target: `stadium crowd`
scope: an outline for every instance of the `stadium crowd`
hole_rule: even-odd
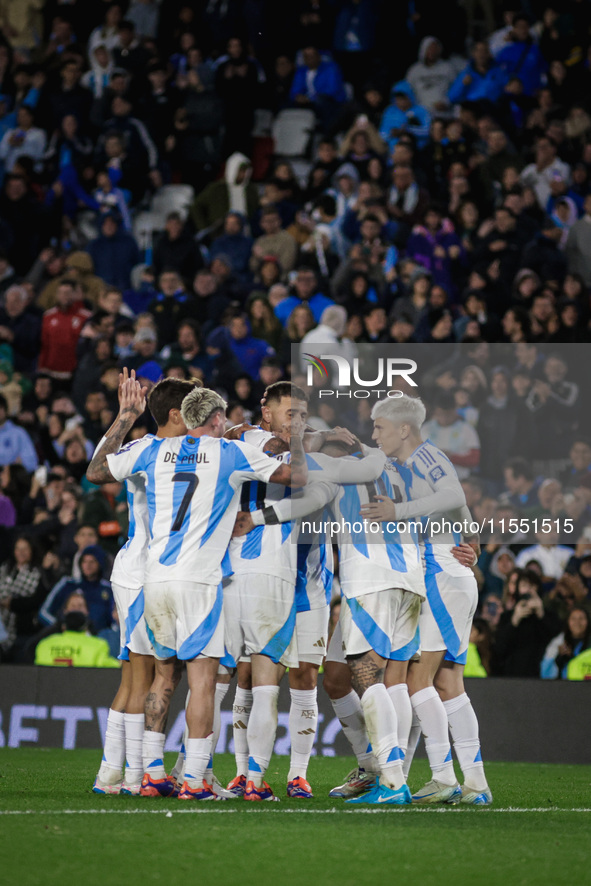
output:
[[[113,664],[120,644],[108,567],[127,534],[127,507],[122,483],[93,487],[84,476],[94,448],[116,415],[119,371],[124,364],[150,385],[163,376],[198,377],[227,397],[229,425],[255,419],[264,387],[285,377],[305,386],[304,366],[292,364],[292,345],[334,344],[349,355],[366,344],[404,344],[461,345],[454,360],[431,360],[429,437],[454,461],[473,514],[495,523],[477,565],[482,604],[473,631],[473,674],[566,678],[570,661],[591,646],[591,426],[568,347],[591,341],[591,5],[587,2],[386,3],[379,0],[295,0],[290,4],[243,0],[159,3],[154,0],[0,0],[0,661],[32,662],[39,640],[62,627],[101,638],[91,663]],[[499,528],[520,517],[571,517],[576,529],[570,547]],[[306,146],[296,159],[275,153],[271,132],[303,119],[292,112],[304,111]],[[371,439],[370,404],[362,400],[347,416],[348,425],[364,441]],[[311,397],[311,425],[319,430],[341,422],[333,406]],[[153,430],[148,414],[132,429],[134,438]],[[515,346],[497,360],[496,342]]]

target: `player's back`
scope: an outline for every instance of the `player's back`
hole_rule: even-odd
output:
[[[358,596],[375,591],[396,587],[408,590],[421,596],[425,595],[423,576],[419,547],[419,533],[413,521],[394,521],[378,523],[362,517],[360,511],[363,505],[375,500],[375,495],[384,495],[396,502],[407,501],[410,497],[409,491],[412,478],[410,471],[389,462],[375,482],[365,484],[341,486],[332,506],[339,528],[339,576],[343,593],[347,596]]]
[[[241,484],[254,470],[251,464],[253,454],[260,465],[266,480],[275,469],[264,456],[265,465],[251,447],[205,435],[198,437],[187,437],[155,438],[138,448],[136,459],[131,452],[133,464],[128,467],[128,474],[141,474],[145,479],[151,541],[147,561],[146,576],[152,583],[173,580],[189,580],[216,585],[221,579],[220,564],[227,548],[237,511]],[[115,461],[109,461],[114,474]],[[125,446],[121,453],[125,460]]]
[[[244,536],[232,540],[228,549],[229,559],[229,567],[234,574],[263,574],[270,575],[295,584],[297,563],[297,529],[294,520],[273,525],[258,525]],[[290,496],[291,489],[280,484],[251,481],[242,485],[239,507],[241,511],[257,511],[273,505]],[[290,462],[290,453],[286,452],[272,457],[279,464]]]
[[[116,556],[111,575],[111,582],[130,589],[140,589],[143,585],[149,541],[149,520],[145,481],[141,474],[126,478],[125,483],[129,518],[128,539]]]

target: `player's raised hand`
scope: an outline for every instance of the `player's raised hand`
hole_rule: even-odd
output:
[[[119,373],[118,399],[120,405],[121,405],[121,401],[123,384],[126,382],[129,377],[129,375],[127,367],[123,367],[122,372]]]
[[[232,535],[233,538],[244,536],[254,528],[254,524],[250,512],[239,511],[237,515]]]
[[[361,506],[360,513],[366,519],[377,522],[392,521],[396,520],[396,510],[394,500],[382,495],[376,495],[375,500]]]

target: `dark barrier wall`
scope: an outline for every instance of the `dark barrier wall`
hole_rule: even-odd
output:
[[[480,721],[483,754],[486,760],[591,764],[591,683],[564,683],[529,680],[467,680],[467,688]],[[118,684],[119,674],[111,670],[46,668],[3,666],[0,670],[0,747],[24,747],[100,748],[108,710]],[[328,699],[320,686],[319,695],[319,727],[315,753],[321,756],[349,755],[350,751]],[[178,751],[184,726],[183,709],[186,683],[182,683],[173,702],[169,723],[166,750]],[[284,680],[279,699],[279,727],[275,750],[277,754],[289,754],[289,737],[287,733],[289,692]],[[232,685],[227,696],[222,713],[222,727],[217,752],[233,751],[231,705],[234,690]]]

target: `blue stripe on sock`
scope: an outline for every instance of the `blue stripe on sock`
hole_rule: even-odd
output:
[[[164,759],[159,758],[150,763],[147,768],[153,768],[164,765],[163,760]]]
[[[447,763],[452,761],[452,754],[451,749],[450,749],[444,761],[442,762]]]
[[[403,760],[404,756],[400,748],[398,747],[393,747],[387,759],[387,763]]]
[[[249,756],[248,767],[250,771],[254,772],[258,772],[260,773],[262,771],[260,766],[256,762],[252,756]]]

